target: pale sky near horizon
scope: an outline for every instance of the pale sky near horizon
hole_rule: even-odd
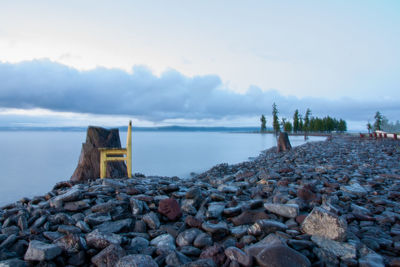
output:
[[[304,109],[309,106],[316,116],[332,115],[363,125],[379,110],[391,120],[399,120],[400,88],[400,1],[170,1],[40,1],[0,1],[0,79],[0,126],[14,123],[41,124],[51,115],[54,125],[62,125],[82,121],[92,120],[111,124],[116,120],[124,121],[127,117],[137,119],[137,124],[148,125],[187,124],[192,125],[258,125],[259,113],[271,114],[271,104],[276,101],[283,117],[291,117],[295,108]],[[116,95],[122,107],[107,111],[93,104]],[[217,104],[226,100],[232,104]],[[140,110],[130,107],[130,105],[140,106]],[[62,102],[67,99],[71,105]],[[241,108],[233,112],[241,103]],[[119,89],[112,88],[115,83]]]

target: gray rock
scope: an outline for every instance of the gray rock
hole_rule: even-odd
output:
[[[75,187],[73,187],[63,194],[57,196],[49,200],[51,206],[56,207],[60,207],[59,204],[65,202],[77,200],[81,198],[83,194],[82,195],[82,191],[79,188]]]
[[[368,192],[367,190],[358,183],[355,183],[348,186],[341,186],[340,189],[351,194],[353,194],[359,196],[363,196],[367,194]]]
[[[230,217],[238,215],[242,212],[242,208],[241,206],[237,206],[235,207],[225,208],[223,211],[223,215],[228,216],[226,217]]]
[[[26,267],[28,266],[25,261],[15,258],[11,259],[5,260],[4,261],[0,261],[0,267]]]
[[[192,245],[193,242],[198,235],[202,233],[203,232],[196,228],[192,228],[182,232],[177,236],[176,240],[176,244],[181,247],[183,246],[187,246]]]
[[[194,187],[190,188],[186,193],[185,196],[187,199],[197,199],[201,198],[201,189],[198,187]]]
[[[116,267],[158,267],[158,264],[153,260],[151,256],[140,254],[132,254],[134,255],[129,255],[124,257],[120,259],[116,265]]]
[[[247,234],[249,226],[245,225],[239,225],[241,226],[231,227],[230,230],[231,234],[236,238],[240,238],[245,235]]]
[[[383,267],[385,266],[384,261],[382,256],[376,253],[370,253],[364,256],[359,259],[359,267]]]
[[[213,234],[227,234],[229,233],[229,229],[227,223],[223,221],[221,221],[217,223],[216,224],[208,222],[204,222],[202,225],[202,229],[207,232]]]
[[[223,211],[225,207],[225,203],[221,202],[212,202],[211,204],[210,202],[208,208],[206,212],[206,217],[209,219],[216,219],[220,218]]]
[[[124,257],[126,255],[125,250],[124,250],[118,245],[117,245],[112,244],[107,247],[98,253],[98,254],[91,258],[91,261],[95,266],[100,267],[113,267],[116,265],[120,258]]]
[[[200,233],[195,239],[193,243],[194,246],[198,248],[202,248],[210,246],[214,243],[213,242],[212,238],[209,234],[205,233]]]
[[[87,223],[81,220],[77,222],[75,226],[77,226],[82,232],[87,233],[93,230],[91,230],[91,229]]]
[[[221,184],[221,185],[218,186],[217,190],[224,193],[235,193],[240,189],[237,186]]]
[[[248,230],[248,234],[257,236],[262,234],[266,234],[273,233],[277,231],[284,231],[289,228],[288,227],[288,226],[284,224],[277,221],[262,219],[263,220],[259,220],[251,226],[250,226]]]
[[[93,247],[99,249],[103,249],[110,245],[110,244],[119,245],[121,244],[122,240],[121,236],[116,234],[110,233],[103,233],[96,229],[96,230],[93,231],[86,235],[86,241],[88,245],[88,246]]]
[[[24,260],[29,261],[40,261],[49,260],[53,259],[62,253],[62,249],[58,246],[53,244],[49,244],[39,241],[35,240],[31,240],[29,244],[28,248],[24,256]]]
[[[25,216],[20,216],[18,219],[18,223],[17,223],[21,230],[22,231],[26,230],[27,228],[28,230],[28,225],[27,220]]]
[[[295,218],[299,213],[299,206],[296,204],[279,204],[269,203],[265,203],[264,206],[268,211],[279,215],[288,218]]]
[[[232,260],[230,261],[235,261],[242,265],[243,266],[248,267],[252,266],[253,261],[251,256],[247,255],[246,253],[239,249],[235,247],[228,247],[224,252],[228,259]]]
[[[77,226],[65,225],[59,225],[58,229],[57,230],[58,232],[66,234],[74,234],[81,233],[81,232],[80,228],[76,227]]]
[[[356,257],[356,248],[354,244],[348,243],[339,242],[319,236],[312,236],[311,240],[315,243],[321,248],[325,250],[329,251],[335,255],[335,256],[340,258],[344,260],[347,259],[355,259]]]
[[[78,211],[86,209],[90,207],[89,202],[90,204],[90,200],[84,199],[86,200],[81,200],[72,202],[68,202],[64,203],[64,209],[68,211]]]
[[[187,263],[181,266],[184,267],[217,267],[217,266],[213,260],[209,258],[205,259],[199,259],[195,261]]]
[[[94,212],[98,212],[105,213],[112,212],[116,205],[117,207],[118,203],[117,201],[110,200],[109,202],[97,204],[91,207],[91,211]]]
[[[191,246],[182,246],[184,247],[180,247],[180,252],[184,254],[185,255],[193,257],[197,257],[201,254],[201,250],[198,248]]]
[[[44,237],[45,237],[50,240],[53,241],[63,236],[64,235],[58,232],[44,231],[46,232],[43,232]]]
[[[326,238],[335,240],[342,241],[346,239],[347,224],[346,221],[336,215],[321,208],[315,207],[309,215],[305,219],[302,224],[302,228],[304,232],[310,235],[318,235]]]
[[[47,215],[44,215],[40,217],[36,220],[35,221],[32,226],[32,227],[37,228],[42,226],[46,221],[48,217]]]
[[[177,251],[171,251],[168,255],[165,260],[167,265],[171,266],[175,266],[179,267],[187,263],[191,262],[191,259],[186,256],[183,254]]]
[[[149,228],[154,230],[159,228],[160,226],[160,222],[158,217],[154,212],[150,212],[143,216],[142,220],[144,221]]]
[[[92,214],[88,214],[83,220],[91,226],[95,226],[103,223],[109,221],[113,220],[112,219],[109,213],[90,213]]]
[[[142,237],[136,237],[132,239],[130,245],[135,249],[137,253],[140,253],[149,246],[150,242],[146,239]]]
[[[175,250],[176,246],[175,245],[175,240],[173,236],[169,234],[163,234],[159,236],[158,236],[150,241],[150,244],[157,247],[157,248],[165,250]]]
[[[305,256],[298,252],[284,245],[276,245],[272,246],[267,246],[261,251],[257,254],[256,259],[257,263],[262,267],[291,267],[295,266],[302,267],[307,267],[311,266],[310,261]]]
[[[181,205],[181,210],[191,215],[195,215],[197,212],[196,206],[197,200],[195,199],[183,199]]]
[[[10,235],[1,243],[0,248],[1,249],[6,249],[13,245],[16,241],[18,239],[16,234],[12,234]]]
[[[133,216],[134,215],[138,215],[142,214],[145,209],[146,205],[147,206],[145,202],[134,198],[130,198],[130,203]]]
[[[87,245],[85,239],[79,235],[75,234],[69,234],[59,238],[54,241],[54,244],[58,245],[60,247],[65,251],[69,253],[77,253],[84,249],[87,249]]]
[[[129,230],[132,226],[133,220],[128,218],[129,219],[125,219],[116,221],[108,221],[94,227],[94,229],[98,229],[100,232],[111,233],[118,233],[125,230]]]

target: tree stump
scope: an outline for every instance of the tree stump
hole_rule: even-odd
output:
[[[78,165],[70,179],[71,181],[80,182],[100,178],[100,154],[98,148],[108,147],[109,148],[121,148],[121,144],[118,129],[110,129],[110,130],[98,127],[89,126],[87,131],[86,142],[82,144],[82,148],[79,160]],[[127,177],[127,170],[124,162],[108,162],[106,172],[106,177],[114,178]]]
[[[291,146],[288,136],[287,132],[281,132],[278,139],[277,150],[279,152],[281,152],[291,150],[292,147]]]

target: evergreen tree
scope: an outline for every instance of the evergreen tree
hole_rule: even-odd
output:
[[[374,129],[375,131],[377,130],[381,130],[383,117],[379,111],[377,111],[374,117],[375,119],[374,125]]]
[[[262,113],[261,119],[260,117],[261,125],[261,131],[262,133],[266,131],[266,119],[264,115]]]
[[[304,125],[302,115],[299,115],[299,129],[298,129],[301,133],[304,129]]]
[[[278,115],[279,111],[278,113],[277,107],[275,103],[274,102],[272,108],[273,108],[272,112],[273,118],[273,128],[275,132],[276,136],[277,135],[279,131],[280,133],[280,127]]]
[[[366,126],[367,126],[368,133],[370,133],[372,129],[372,126],[370,122],[368,122]]]
[[[293,129],[294,133],[296,133],[300,130],[299,127],[299,114],[298,109],[296,109],[293,116]]]
[[[343,132],[347,131],[347,126],[345,121],[341,119],[340,119],[338,124],[337,129],[339,132]]]
[[[307,108],[304,120],[303,130],[306,132],[310,130],[309,128],[310,126],[310,122],[311,110],[308,108]]]
[[[286,121],[283,126],[284,131],[290,133],[292,130],[292,123],[290,121]]]

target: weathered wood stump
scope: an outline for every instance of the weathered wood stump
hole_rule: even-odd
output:
[[[281,132],[278,139],[277,150],[279,152],[281,152],[291,150],[292,147],[289,140],[287,132]]]
[[[121,144],[118,129],[110,129],[110,130],[98,127],[89,126],[87,131],[86,142],[82,144],[82,148],[79,160],[78,165],[70,179],[71,181],[80,182],[100,178],[100,154],[98,148],[106,147],[115,148],[121,148]],[[110,162],[107,164],[106,177],[112,178],[127,177],[127,170],[124,162]]]

